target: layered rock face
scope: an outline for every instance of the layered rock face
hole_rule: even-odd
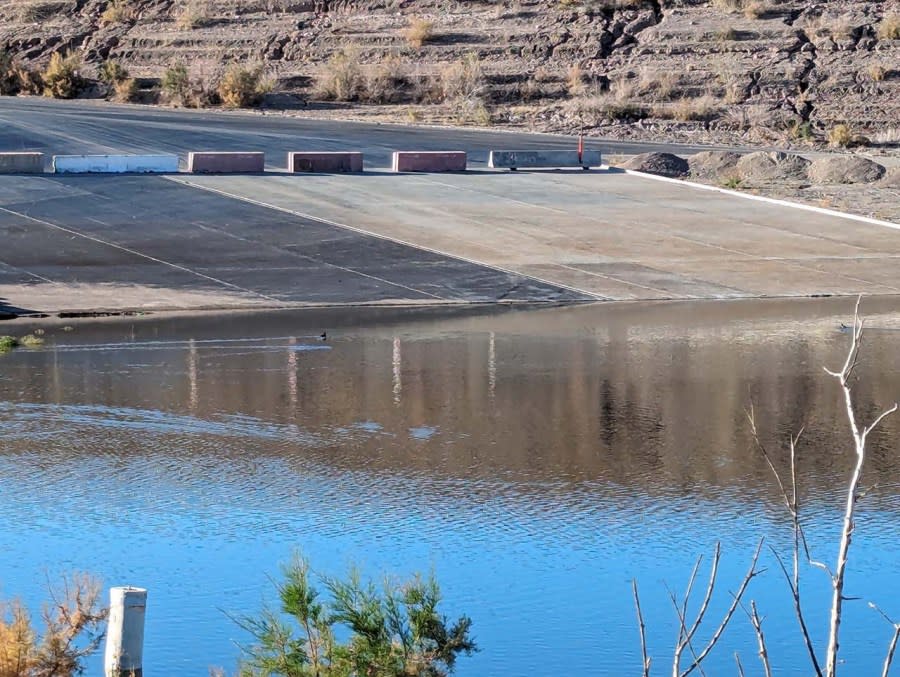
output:
[[[0,46],[27,65],[43,66],[54,51],[81,52],[89,75],[106,59],[116,59],[134,75],[152,82],[174,63],[185,63],[196,80],[215,81],[230,62],[261,64],[277,81],[279,90],[291,92],[304,102],[319,97],[317,84],[329,76],[335,54],[341,54],[382,87],[351,91],[346,98],[386,105],[442,110],[451,98],[475,99],[486,111],[479,121],[553,131],[587,130],[609,136],[752,143],[824,142],[836,125],[849,125],[855,143],[889,147],[900,142],[900,6],[895,0],[831,0],[827,2],[788,0],[485,0],[0,0]],[[478,62],[473,84],[461,93],[447,92],[448,70],[465,58]]]

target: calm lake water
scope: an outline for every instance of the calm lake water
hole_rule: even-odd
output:
[[[761,429],[782,462],[787,435],[805,425],[800,462],[806,524],[815,556],[833,561],[844,484],[852,453],[839,390],[821,366],[838,367],[846,350],[852,300],[606,305],[524,310],[436,311],[385,309],[225,315],[215,318],[122,318],[90,324],[45,324],[45,346],[0,356],[0,592],[38,606],[49,576],[75,569],[95,572],[109,585],[143,585],[149,592],[144,669],[149,676],[206,675],[210,665],[233,670],[244,636],[225,614],[251,613],[275,598],[270,579],[298,548],[325,574],[341,574],[354,562],[371,576],[434,569],[445,593],[445,613],[471,615],[481,652],[459,662],[458,675],[640,675],[640,649],[629,581],[638,579],[655,672],[666,673],[677,629],[666,587],[682,591],[695,558],[722,542],[721,588],[710,612],[710,622],[726,607],[760,536],[787,555],[789,525],[772,478],[749,438],[744,410],[753,402]],[[879,485],[864,501],[854,541],[847,593],[862,600],[848,603],[842,652],[850,674],[876,673],[892,629],[864,604],[871,599],[900,619],[899,416],[872,438],[865,483]],[[860,410],[868,417],[900,396],[900,300],[865,301],[869,325],[858,388]],[[752,582],[749,595],[760,605],[777,674],[809,674],[786,591],[772,554],[763,551],[766,573]],[[733,651],[739,650],[749,675],[758,673],[753,629],[739,613],[707,664],[709,675],[735,674]],[[808,608],[816,638],[824,651],[828,584],[821,571],[805,570]],[[8,323],[0,333],[23,333],[25,325]]]

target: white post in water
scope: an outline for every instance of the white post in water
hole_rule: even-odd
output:
[[[110,588],[110,604],[104,664],[106,677],[142,677],[142,659],[145,613],[146,609],[147,589],[126,586]]]

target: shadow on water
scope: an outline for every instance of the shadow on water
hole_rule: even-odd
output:
[[[782,455],[787,434],[806,426],[800,464],[811,539],[828,543],[850,457],[840,396],[820,367],[837,365],[844,353],[851,300],[813,302],[624,304],[496,311],[387,309],[227,314],[211,318],[121,318],[76,325],[71,333],[44,321],[46,344],[39,350],[12,354],[0,364],[0,516],[0,547],[20,553],[2,574],[8,588],[28,587],[41,567],[75,566],[151,587],[170,636],[148,640],[148,649],[163,672],[188,664],[201,673],[209,663],[232,665],[234,631],[216,609],[242,612],[258,608],[268,578],[299,544],[321,568],[334,574],[354,560],[378,571],[436,567],[452,609],[472,614],[483,652],[460,665],[460,674],[616,674],[624,663],[639,665],[628,582],[633,575],[643,582],[652,645],[662,654],[675,630],[660,579],[680,586],[695,555],[724,540],[723,576],[741,572],[759,535],[784,543],[784,516],[767,468],[752,448],[744,413],[752,401],[767,443]],[[898,421],[894,420],[875,438],[867,480],[880,485],[859,522],[857,595],[895,597],[897,535],[890,526],[898,513]],[[900,303],[889,299],[864,304],[870,327],[856,392],[865,418],[900,394]],[[802,648],[793,646],[790,609],[781,614],[778,577],[768,576],[753,594],[771,610],[773,650],[789,671],[802,664]],[[865,655],[880,653],[879,624],[860,616],[864,631],[845,640]],[[753,655],[753,632],[731,638],[747,656]],[[731,670],[732,656],[726,650],[712,671]],[[813,611],[822,588],[810,584]]]

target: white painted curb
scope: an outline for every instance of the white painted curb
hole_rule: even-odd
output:
[[[742,198],[781,206],[794,208],[830,216],[838,217],[897,230],[900,230],[900,224],[887,221],[810,205],[791,201],[750,194],[720,187],[646,173],[635,170],[605,167],[606,168],[647,179],[655,180],[703,190],[711,191]]]
[[[178,173],[178,155],[58,155],[53,157],[53,171],[57,173]]]

